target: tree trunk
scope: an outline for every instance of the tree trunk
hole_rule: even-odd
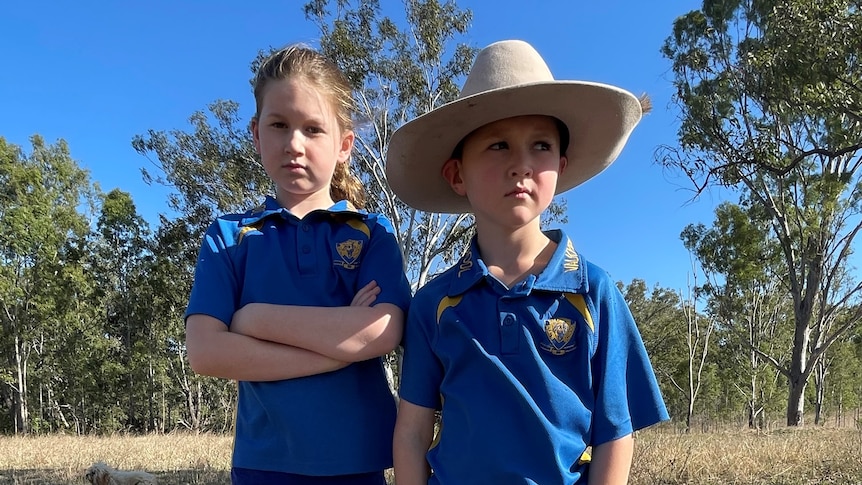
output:
[[[146,424],[145,432],[151,432],[156,430],[155,404],[154,376],[154,371],[151,358],[148,365],[148,380],[147,384],[148,388],[148,396],[147,411],[148,417]]]
[[[26,353],[17,334],[14,339],[15,356],[17,385],[13,392],[13,403],[15,422],[15,434],[28,434],[30,430],[29,425],[29,414],[27,398],[27,360]]]
[[[757,381],[755,369],[755,357],[754,352],[749,352],[749,362],[751,365],[751,371],[752,371],[750,383],[750,394],[748,398],[748,425],[749,429],[755,429],[757,425],[755,421],[758,398],[757,397]]]
[[[801,426],[805,423],[803,417],[804,411],[804,399],[805,389],[810,372],[808,368],[808,346],[810,338],[810,305],[804,301],[797,306],[795,313],[795,328],[792,352],[788,375],[788,382],[789,390],[788,394],[787,421],[787,426]]]
[[[797,377],[790,379],[789,386],[789,392],[787,414],[787,426],[803,426],[804,422],[804,398],[806,383],[804,379]]]
[[[815,415],[814,422],[815,426],[823,424],[822,410],[825,398],[827,369],[822,357],[816,362],[815,381],[815,388],[816,392],[815,405]]]

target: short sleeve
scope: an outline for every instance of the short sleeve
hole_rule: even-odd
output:
[[[410,285],[405,274],[402,253],[388,220],[378,214],[369,241],[369,248],[364,256],[359,275],[359,289],[372,281],[376,281],[381,290],[375,303],[390,303],[396,305],[406,313],[410,304],[411,292]]]
[[[634,431],[669,419],[654,372],[641,337],[628,306],[619,290],[605,273],[594,289],[595,299],[592,303],[598,308],[598,343],[596,353],[593,358],[593,375],[596,397],[591,444],[596,445],[622,437]]]
[[[199,252],[195,270],[194,280],[184,319],[193,314],[203,314],[211,316],[229,325],[237,308],[239,297],[239,282],[229,253],[233,248],[228,247],[217,220],[211,224],[207,230]]]
[[[443,376],[443,369],[441,363],[434,353],[432,345],[437,324],[432,320],[435,315],[434,310],[422,302],[428,300],[421,298],[421,290],[410,306],[405,327],[403,360],[401,374],[400,397],[414,404],[428,408],[441,409],[440,388]]]

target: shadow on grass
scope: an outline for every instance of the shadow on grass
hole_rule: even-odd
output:
[[[83,475],[72,476],[66,471],[51,469],[21,469],[19,470],[0,470],[0,485],[80,485],[86,482]],[[152,472],[158,479],[160,484],[171,485],[230,485],[230,472],[226,470],[202,469],[189,469],[172,471]]]

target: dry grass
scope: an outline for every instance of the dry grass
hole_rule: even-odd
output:
[[[780,429],[767,434],[745,431],[679,434],[667,427],[640,432],[636,439],[635,463],[632,470],[631,485],[708,485],[716,484],[743,485],[810,485],[819,484],[862,485],[862,431],[845,429]],[[155,474],[163,484],[229,484],[231,437],[210,435],[170,434],[170,435],[95,437],[53,436],[23,437],[0,437],[0,484],[82,484],[84,470],[95,461],[103,460],[115,468],[145,470]]]
[[[62,436],[0,437],[0,484],[80,484],[84,482],[83,475],[85,469],[95,462],[101,460],[118,469],[146,470],[156,475],[163,484],[230,484],[229,471],[232,440],[229,436],[182,434],[166,435],[93,437]]]
[[[747,430],[709,433],[680,434],[660,428],[638,434],[636,440],[635,463],[632,470],[631,483],[641,485],[652,484],[793,485],[836,484],[847,485],[862,485],[862,430],[811,428],[794,429],[782,428],[766,434]]]

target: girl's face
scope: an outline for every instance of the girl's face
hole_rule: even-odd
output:
[[[560,135],[552,117],[532,115],[509,118],[484,125],[469,135],[464,141],[461,160],[448,160],[444,166],[443,174],[457,194],[467,197],[478,224],[493,224],[508,230],[514,230],[534,222],[538,223],[540,215],[551,203],[555,193],[559,175],[566,165],[566,158],[560,155]]]
[[[276,185],[276,199],[289,210],[300,204],[307,208],[329,208],[333,203],[330,194],[330,185],[336,164],[348,162],[355,136],[352,131],[341,132],[332,104],[329,99],[307,82],[297,77],[283,80],[271,80],[264,89],[260,110],[257,118],[252,120],[251,126],[255,148],[261,157],[263,168]]]

